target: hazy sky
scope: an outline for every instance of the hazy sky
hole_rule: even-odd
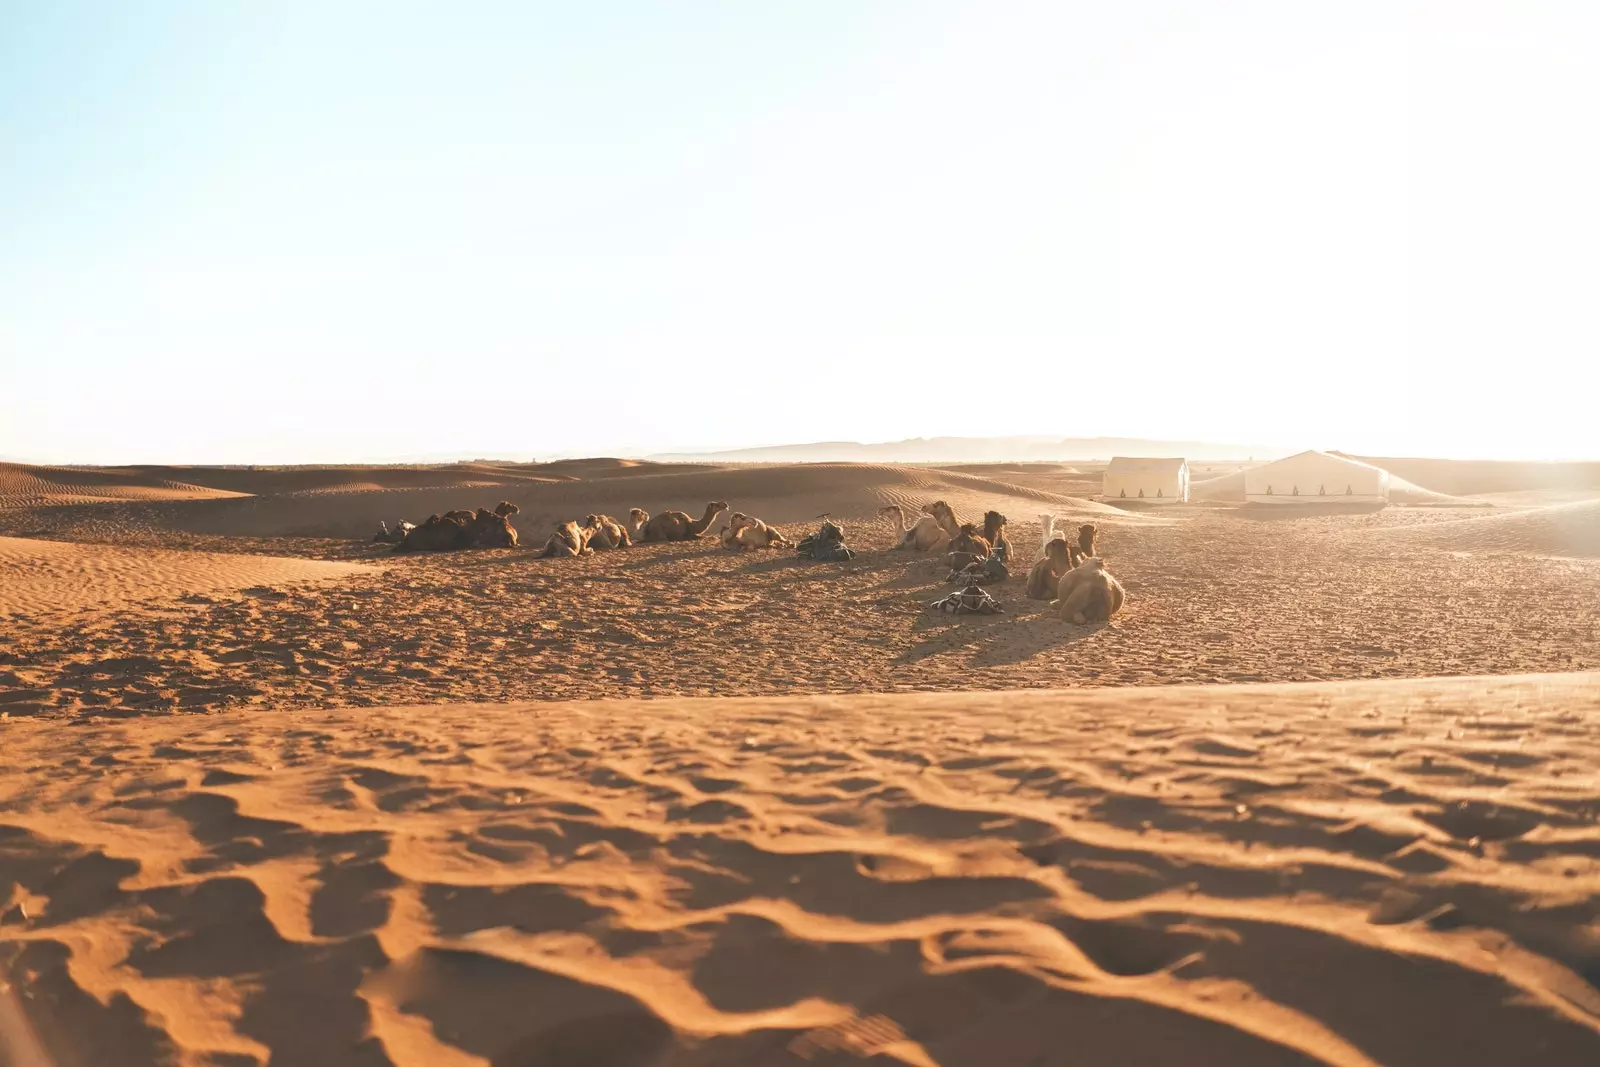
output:
[[[55,461],[306,462],[440,454],[511,457],[948,434],[1140,435],[1259,442],[1384,454],[1600,457],[1600,62],[1600,3],[1311,0],[1025,3],[843,0],[535,3],[10,1],[0,6],[0,456]]]

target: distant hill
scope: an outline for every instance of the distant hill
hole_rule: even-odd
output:
[[[650,460],[748,463],[801,462],[936,463],[1044,461],[1107,461],[1113,456],[1148,457],[1185,457],[1192,461],[1263,460],[1282,458],[1295,450],[1278,446],[1110,437],[1060,438],[1041,436],[1010,437],[934,437],[875,443],[841,441],[819,442],[694,453],[665,453],[648,456]]]

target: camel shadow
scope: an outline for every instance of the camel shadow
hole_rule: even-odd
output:
[[[953,591],[953,584],[942,582],[949,569],[925,557],[890,555],[887,551],[874,571],[890,571],[894,573],[889,579],[874,587],[874,591],[903,590],[927,586],[933,589],[942,589],[948,584]]]
[[[973,669],[1020,664],[1044,654],[1095,639],[1111,625],[1107,623],[1074,624],[1060,619],[1048,602],[1023,599],[1019,586],[1014,597],[1005,596],[1005,586],[991,586],[987,588],[1005,606],[1005,613],[993,615],[952,615],[929,608],[912,623],[912,631],[920,640],[897,659],[897,665],[911,666],[933,656],[963,651]]]
[[[723,554],[724,550],[714,542],[704,541],[684,541],[682,542],[652,542],[629,549],[609,550],[619,553],[626,553],[629,557],[624,569],[631,570],[641,570],[664,566],[680,560],[697,560]],[[691,545],[696,547],[699,551],[669,551],[653,552],[641,558],[640,548],[652,549],[660,546]]]
[[[784,554],[769,557],[764,559],[756,558],[740,568],[741,573],[754,574],[768,574],[776,572],[805,569],[817,565],[817,561],[799,555],[790,550],[778,550]]]

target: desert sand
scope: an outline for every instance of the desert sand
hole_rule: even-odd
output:
[[[1081,465],[711,467],[596,461],[388,468],[0,468],[0,1064],[458,1064],[1371,1065],[1400,1066],[1600,1063],[1600,495],[1586,473],[1451,467],[1447,489],[1377,513],[1254,512],[1218,503],[1135,513],[1089,501],[1099,475]],[[698,513],[715,498],[800,536],[831,514],[860,555],[848,564],[811,563],[785,551],[726,552],[711,538],[561,560],[533,558],[555,521],[638,506]],[[880,507],[940,499],[971,519],[1001,509],[1019,553],[1000,616],[951,618],[927,610],[949,587],[937,561],[900,552]],[[1130,592],[1115,625],[1071,626],[1021,595],[1021,577],[1040,550],[1039,512],[1100,526],[1102,554]],[[524,548],[397,556],[369,540],[377,521],[512,500]]]
[[[1587,1064],[1600,1052],[1600,822],[1600,674],[1466,680],[970,694],[524,704],[224,715],[61,728],[49,721],[11,726],[0,765],[0,893],[7,967],[35,1004],[37,1038],[86,1062],[501,1064],[1300,1064]]]

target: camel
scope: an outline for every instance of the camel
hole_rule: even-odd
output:
[[[454,509],[443,514],[439,519],[459,523],[466,531],[466,543],[450,547],[470,547],[476,545],[492,547],[517,547],[518,540],[516,531],[509,521],[509,516],[520,512],[518,505],[502,500],[492,512],[480,507],[476,510]]]
[[[1110,621],[1111,617],[1122,608],[1126,598],[1125,591],[1118,581],[1105,569],[1103,561],[1097,557],[1088,557],[1077,567],[1062,575],[1059,585],[1056,606],[1062,619],[1078,624],[1094,621]]]
[[[1085,558],[1096,556],[1097,527],[1092,524],[1085,524],[1079,527],[1075,556]]]
[[[595,549],[631,548],[632,540],[627,529],[615,519],[608,515],[588,515],[584,521],[583,526],[588,532],[588,544]]]
[[[479,507],[472,521],[466,525],[472,544],[488,547],[504,547],[515,548],[518,544],[518,536],[516,530],[509,521],[509,515],[517,510],[512,504],[512,512],[501,512],[498,507],[494,513]]]
[[[637,543],[644,540],[644,528],[650,519],[649,513],[639,508],[631,508],[624,526],[625,530],[628,534],[632,542]]]
[[[926,552],[944,549],[960,533],[961,523],[950,506],[941,499],[923,507],[924,514],[914,526],[907,525],[904,512],[900,505],[892,504],[880,509],[881,514],[893,513],[898,517],[901,539],[892,549]]]
[[[1008,520],[1001,512],[990,510],[985,513],[983,538],[990,546],[990,551],[1000,551],[1004,560],[1008,561],[1013,558],[1011,543],[1004,533]]]
[[[555,524],[555,532],[537,558],[571,558],[592,555],[594,550],[588,546],[589,530],[572,521]]]
[[[722,545],[727,548],[743,550],[766,547],[794,547],[794,543],[788,539],[777,529],[757,518],[739,513],[734,513],[722,535]]]
[[[1045,546],[1046,555],[1035,563],[1028,576],[1025,592],[1028,598],[1039,600],[1055,600],[1058,596],[1058,586],[1062,575],[1074,567],[1068,543],[1064,538],[1054,538]]]
[[[952,538],[949,549],[952,554],[966,553],[980,559],[986,558],[992,550],[991,544],[983,537],[978,535],[975,524],[965,523],[960,526],[957,535]]]
[[[469,530],[467,524],[458,519],[433,514],[426,522],[407,531],[401,541],[394,548],[394,552],[431,551],[442,551],[467,547],[473,542],[473,532]]]
[[[685,513],[678,511],[667,511],[648,519],[643,528],[643,540],[649,542],[695,540],[704,534],[720,514],[728,508],[726,502],[714,501],[707,504],[704,516],[699,520],[693,520]]]

